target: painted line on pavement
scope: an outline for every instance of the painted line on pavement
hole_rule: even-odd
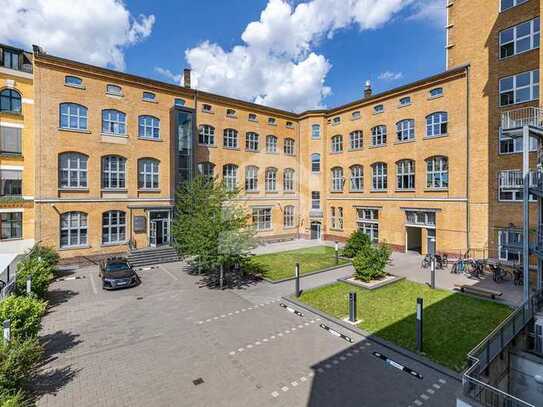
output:
[[[423,376],[419,373],[409,368],[398,363],[384,355],[378,352],[373,352],[372,355],[384,361],[388,364],[395,368],[404,372],[412,376],[421,380],[423,379]]]
[[[436,383],[432,384],[433,388],[430,388],[426,389],[425,393],[420,394],[417,399],[414,400],[412,404],[413,404],[420,407],[425,403],[423,402],[428,402],[436,393],[441,387],[441,385],[445,384],[447,382],[443,379],[438,379],[438,383],[442,384],[440,385]]]
[[[296,315],[300,317],[303,317],[303,314],[300,312],[290,307],[283,303],[278,304],[283,308],[290,312],[295,314]]]
[[[341,333],[333,329],[326,325],[321,323],[320,326],[320,327],[324,329],[329,333],[346,341],[350,343],[353,343],[353,339],[352,338]]]
[[[200,325],[211,322],[226,318],[235,316],[245,312],[258,309],[274,303],[280,300],[280,297],[272,300],[249,307],[240,309],[233,311],[229,312],[225,312],[220,315],[209,317],[209,318],[197,321],[196,322],[197,325]]]
[[[170,276],[173,280],[178,281],[178,277],[176,276],[172,273],[166,269],[165,268],[161,268],[164,272]]]

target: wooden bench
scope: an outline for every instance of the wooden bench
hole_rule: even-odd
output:
[[[499,291],[492,290],[473,286],[467,285],[465,285],[455,284],[455,288],[456,287],[462,292],[472,293],[475,294],[488,297],[495,299],[495,298],[503,295],[503,293]]]

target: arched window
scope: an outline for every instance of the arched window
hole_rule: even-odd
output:
[[[223,144],[225,148],[239,148],[238,134],[237,130],[228,128],[230,129],[224,129],[223,134]]]
[[[63,153],[59,155],[59,184],[60,188],[88,188],[88,157],[84,154],[73,152]]]
[[[294,192],[295,186],[294,178],[295,174],[295,173],[294,169],[288,168],[287,167],[284,171],[283,184],[283,188],[284,192]]]
[[[277,151],[277,137],[273,135],[268,135],[266,138],[266,151],[269,153],[276,153]]]
[[[138,189],[159,189],[159,161],[155,159],[149,158],[143,158],[138,161]]]
[[[83,87],[83,82],[81,78],[74,76],[67,75],[66,77],[65,75],[65,84],[69,86],[78,87]]]
[[[332,181],[331,187],[331,191],[334,192],[342,192],[343,190],[343,169],[340,167],[333,167],[331,171],[331,183]]]
[[[247,134],[246,132],[246,150],[255,152],[259,150],[259,135],[256,133],[252,132],[248,132]]]
[[[19,92],[13,89],[5,89],[0,92],[0,112],[21,113],[21,96]]]
[[[124,157],[113,155],[102,157],[102,189],[124,189],[126,186],[126,160]]]
[[[313,173],[317,173],[320,172],[320,154],[316,153],[315,153],[311,155],[311,168]]]
[[[437,157],[432,157],[426,160],[427,162],[427,188],[436,189],[447,189],[448,187],[449,174],[448,173],[448,158],[443,156],[435,156]]]
[[[272,167],[266,169],[265,176],[265,188],[266,192],[276,192],[277,190],[277,169]]]
[[[284,141],[284,153],[287,155],[295,155],[295,140],[291,138],[286,138]]]
[[[201,125],[199,129],[199,138],[198,140],[199,144],[206,145],[214,145],[215,143],[215,129],[213,126],[207,125]]]
[[[236,165],[232,164],[227,164],[223,166],[223,178],[224,184],[227,190],[230,191],[234,191],[237,187],[237,171],[238,167]]]
[[[126,116],[123,112],[113,109],[107,109],[102,111],[102,132],[109,135],[114,135],[119,136],[126,135]]]
[[[343,139],[342,135],[336,135],[332,137],[331,142],[331,151],[336,153],[338,152],[342,152],[343,150]]]
[[[387,129],[385,125],[379,125],[374,127],[373,127],[371,131],[372,133],[372,145],[375,146],[381,146],[386,144],[387,140]]]
[[[427,127],[427,137],[433,137],[437,136],[446,135],[448,130],[448,116],[447,112],[438,112],[430,114],[426,117]]]
[[[60,218],[60,247],[64,248],[87,246],[88,242],[88,234],[87,213],[75,211],[73,212],[67,212],[62,214]]]
[[[312,139],[319,139],[320,137],[320,125],[318,124],[313,124],[312,127]]]
[[[113,211],[104,212],[102,218],[102,244],[115,244],[124,243],[126,239],[126,214],[124,211],[112,210]]]
[[[247,166],[245,169],[245,190],[249,192],[254,192],[258,191],[258,168],[255,166]]]
[[[352,165],[351,169],[350,188],[351,192],[361,192],[363,189],[363,167],[360,165]]]
[[[199,175],[205,178],[209,181],[212,181],[214,178],[214,172],[215,164],[214,164],[210,162],[202,162],[197,165],[198,169]]]
[[[412,119],[407,119],[399,121],[396,125],[397,127],[397,141],[404,141],[413,140],[415,137],[415,121]]]
[[[106,93],[111,95],[122,96],[122,89],[120,86],[112,84],[108,84],[106,87]]]
[[[398,190],[411,190],[415,189],[415,161],[407,159],[405,160],[401,160],[397,162],[396,167],[397,186]]]
[[[88,117],[87,108],[81,105],[73,103],[60,103],[60,128],[66,129],[81,130],[88,130]]]
[[[146,115],[140,115],[139,118],[139,137],[141,138],[160,139],[160,120],[154,116]]]
[[[357,130],[350,133],[350,149],[353,150],[357,150],[362,148],[363,146],[363,133],[361,130]]]
[[[387,164],[385,163],[379,162],[372,165],[373,172],[372,183],[372,189],[375,191],[385,191],[388,185],[387,180]]]
[[[294,206],[290,205],[284,207],[284,211],[283,215],[284,221],[284,226],[285,228],[294,227],[295,223],[294,222],[294,210],[295,210]]]

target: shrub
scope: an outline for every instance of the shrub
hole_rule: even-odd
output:
[[[32,297],[11,295],[4,299],[0,304],[0,322],[9,319],[11,322],[11,332],[12,338],[24,340],[24,339],[36,337],[41,325],[41,318],[44,314],[46,309],[46,302]]]
[[[15,394],[11,395],[5,394],[0,394],[0,407],[30,407],[31,405],[25,398],[22,392],[19,391]]]
[[[345,246],[343,250],[343,255],[347,257],[351,258],[355,257],[360,250],[365,247],[371,245],[371,241],[368,235],[360,231],[354,231],[351,235],[347,241]]]
[[[57,252],[53,248],[36,244],[28,253],[29,257],[34,258],[40,258],[51,266],[56,266],[58,263],[60,258]]]
[[[390,248],[385,243],[377,246],[369,245],[362,248],[358,253],[353,260],[353,265],[355,269],[355,278],[364,282],[367,282],[384,277],[386,275],[385,268],[389,260],[391,253]]]
[[[17,294],[24,294],[26,291],[26,285],[27,277],[31,275],[32,281],[32,293],[40,298],[44,298],[47,292],[48,286],[54,275],[53,274],[54,267],[42,258],[29,256],[17,264],[16,289]]]
[[[36,366],[42,357],[43,351],[37,339],[38,338],[34,338],[23,341],[14,340],[8,343],[4,342],[0,344],[0,394],[5,395],[14,395],[28,384]]]

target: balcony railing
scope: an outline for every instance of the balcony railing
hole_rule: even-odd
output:
[[[507,170],[499,172],[499,187],[502,189],[522,189],[524,184],[524,180],[523,175],[521,170]],[[539,180],[538,172],[531,170],[529,176],[529,184],[530,188],[536,188],[538,184],[538,178]]]
[[[476,401],[484,406],[530,407],[534,406],[483,381],[482,375],[485,370],[490,364],[526,326],[540,309],[543,298],[543,291],[538,291],[518,308],[505,320],[486,338],[468,354],[471,366],[465,372],[463,376],[463,392],[465,396]]]
[[[535,107],[526,107],[524,108],[518,109],[502,113],[501,126],[503,130],[516,129],[521,128],[526,125],[535,127],[539,128],[543,128],[543,109]]]

